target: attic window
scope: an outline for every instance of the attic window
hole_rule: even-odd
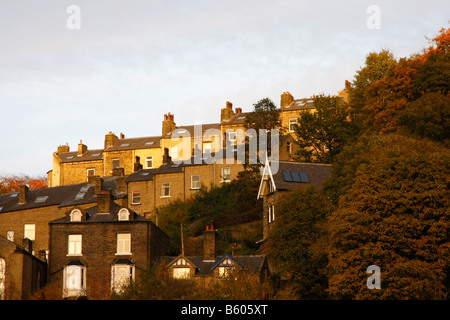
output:
[[[94,154],[90,155],[93,157],[101,156],[100,155],[100,153],[96,153]]]
[[[289,171],[282,171],[283,177],[285,182],[297,182],[308,183],[309,181],[307,174],[305,172]]]
[[[242,117],[238,117],[237,120],[242,120],[246,118],[245,116],[240,116]]]
[[[144,143],[147,145],[153,145],[154,143],[154,141],[150,141],[148,142]]]
[[[75,222],[81,221],[82,214],[80,210],[76,209],[75,209],[71,211],[70,216],[70,221]]]
[[[48,196],[39,196],[41,197],[37,197],[35,201],[35,203],[40,203],[45,202],[48,198]]]
[[[119,211],[118,216],[118,220],[121,221],[128,221],[130,216],[130,213],[128,209],[124,208],[123,208]]]
[[[89,186],[85,186],[81,188],[80,192],[87,192],[87,191],[89,188]]]
[[[188,131],[185,129],[180,129],[176,131],[176,133],[181,134],[185,133]]]
[[[13,195],[12,193],[10,197],[13,198],[14,198],[18,196],[18,193],[14,193]]]
[[[144,172],[140,174],[143,176],[147,176],[151,173],[149,172]]]
[[[131,145],[128,143],[123,143],[125,144],[121,144],[121,147],[125,147]]]
[[[73,159],[75,157],[73,156],[68,156],[70,157],[66,157],[66,160]]]

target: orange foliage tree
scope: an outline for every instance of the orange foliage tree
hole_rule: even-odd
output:
[[[0,194],[5,193],[15,192],[19,191],[20,185],[27,185],[32,190],[43,188],[47,188],[47,178],[44,176],[30,177],[32,176],[25,175],[8,175],[0,176]]]

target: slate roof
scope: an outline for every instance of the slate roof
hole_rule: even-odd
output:
[[[325,181],[331,177],[331,165],[327,164],[306,163],[278,161],[279,166],[278,170],[273,176],[276,188],[279,190],[292,190],[300,188],[306,185],[312,185],[319,189],[320,189]],[[283,177],[282,171],[291,171],[304,172],[307,174],[309,182],[308,183],[300,182],[286,182]]]
[[[95,161],[102,160],[103,158],[103,149],[92,149],[94,150],[89,150],[82,155],[80,156],[77,155],[77,151],[69,152],[58,152],[57,155],[63,163],[74,162],[91,161]]]
[[[244,125],[246,121],[246,117],[253,112],[242,112],[234,115],[229,119],[222,122],[223,125]]]
[[[185,130],[189,133],[191,137],[194,137],[195,131],[195,126],[197,125],[189,125],[187,126],[176,126],[176,129],[171,132],[168,133],[164,136],[161,138],[167,139],[171,137],[172,133],[178,133],[181,137],[182,135],[182,131]],[[221,130],[220,129],[220,124],[218,123],[211,123],[209,124],[201,124],[202,131],[202,135],[204,134],[206,130],[213,129]]]
[[[32,190],[28,191],[26,202],[22,204],[19,204],[19,192],[4,194],[0,194],[0,214],[7,212],[51,206],[62,206],[60,207],[92,203],[96,202],[95,185],[86,183],[75,184],[55,187]],[[111,191],[112,195],[116,198],[121,198],[127,195],[125,194],[116,193],[116,181],[117,177],[103,177],[103,190]],[[36,202],[37,197],[47,197],[43,202]],[[83,197],[76,198],[79,193],[84,193]]]
[[[153,136],[149,137],[145,137],[131,138],[121,139],[116,142],[112,147],[107,149],[106,151],[115,151],[128,150],[141,149],[160,148],[160,142],[161,136]]]

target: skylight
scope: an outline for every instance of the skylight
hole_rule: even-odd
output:
[[[0,211],[2,211],[3,207],[0,207]]]
[[[77,194],[75,198],[75,200],[79,200],[83,198],[85,194],[86,193],[81,192]]]
[[[121,147],[125,147],[131,145],[128,143],[123,143],[125,144],[121,144]]]
[[[100,155],[100,153],[96,153],[94,154],[90,155],[93,157],[101,156]]]
[[[39,196],[41,197],[37,197],[35,201],[35,203],[41,203],[46,201],[48,197],[49,196]]]
[[[12,193],[10,197],[13,198],[17,197],[18,195],[18,193],[13,193],[13,195]]]
[[[154,143],[154,141],[150,141],[148,142],[144,143],[147,145],[153,145]]]
[[[242,120],[246,118],[245,116],[241,116],[243,117],[238,117],[237,120]]]
[[[86,192],[89,188],[89,186],[85,186],[81,188],[80,192]]]
[[[147,176],[151,173],[149,172],[144,172],[140,174],[143,176]]]
[[[65,158],[68,160],[69,159],[73,159],[74,157],[75,156],[70,156]]]

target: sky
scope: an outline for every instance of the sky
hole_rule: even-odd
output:
[[[297,99],[319,94],[334,95],[343,89],[345,80],[352,81],[357,71],[363,67],[367,54],[387,49],[399,58],[420,52],[443,27],[448,28],[450,20],[450,2],[446,0],[395,1],[373,0],[326,1],[292,0],[179,0],[130,0],[126,1],[108,0],[0,0],[0,175],[19,174],[42,176],[52,169],[52,153],[67,142],[74,152],[81,139],[91,150],[103,148],[105,135],[110,131],[128,138],[160,135],[164,113],[174,113],[177,126],[220,122],[220,110],[228,100],[245,112],[253,110],[253,104],[264,98],[269,98],[279,106],[281,93],[288,91]]]

